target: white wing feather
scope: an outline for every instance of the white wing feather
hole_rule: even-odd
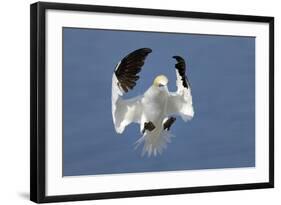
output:
[[[174,115],[179,115],[185,121],[191,120],[193,118],[194,114],[193,104],[190,83],[186,82],[188,86],[186,87],[183,86],[182,78],[180,75],[178,70],[176,68],[176,73],[177,81],[176,79],[177,91],[175,92],[170,92],[170,95],[168,99],[167,108],[167,116]]]
[[[134,122],[136,123],[140,123],[142,110],[141,100],[142,96],[138,96],[134,98],[126,100],[122,98],[123,94],[118,85],[118,81],[115,75],[116,74],[113,74],[112,81],[112,115],[115,128],[115,129],[117,133],[122,133],[127,125]]]
[[[117,133],[122,133],[127,125],[133,122],[141,123],[142,113],[142,106],[141,102],[142,96],[138,96],[131,99],[122,99],[123,94],[127,92],[132,89],[136,85],[136,81],[140,78],[137,74],[141,71],[142,66],[144,65],[144,61],[148,54],[153,51],[149,48],[142,48],[134,51],[130,53],[119,62],[116,67],[113,74],[112,81],[112,116],[115,129]]]

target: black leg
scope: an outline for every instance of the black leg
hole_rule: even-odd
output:
[[[143,132],[143,135],[146,130],[151,131],[155,129],[155,125],[150,121],[149,122],[145,122],[144,125],[144,129],[143,127],[142,134]]]
[[[169,119],[164,122],[163,127],[164,130],[168,130],[169,131],[172,125],[176,120],[176,118],[174,117],[170,117]]]

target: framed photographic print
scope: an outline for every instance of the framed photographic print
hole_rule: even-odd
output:
[[[274,17],[221,14],[164,10],[39,2],[31,5],[31,155],[30,199],[36,203],[129,197],[266,188],[274,187]]]

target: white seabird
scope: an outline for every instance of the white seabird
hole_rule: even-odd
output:
[[[152,51],[150,48],[142,48],[132,52],[122,59],[117,65],[114,71],[112,79],[112,113],[113,121],[116,132],[121,134],[124,131],[125,127],[131,123],[136,123],[140,124],[140,132],[142,133],[142,137],[137,140],[136,144],[138,145],[144,143],[142,154],[143,155],[147,153],[148,156],[160,154],[167,145],[173,135],[169,131],[172,125],[176,120],[175,116],[180,116],[184,121],[191,120],[194,115],[194,111],[192,101],[191,88],[185,73],[186,67],[184,59],[179,56],[173,56],[177,62],[175,66],[177,81],[176,79],[177,91],[175,92],[169,92],[167,85],[168,81],[167,77],[163,75],[160,75],[155,78],[152,85],[147,90],[144,94],[130,99],[124,99],[123,95],[133,88],[140,76],[136,75],[140,72],[146,58]]]

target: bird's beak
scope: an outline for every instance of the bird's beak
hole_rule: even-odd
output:
[[[161,88],[162,87],[164,87],[164,84],[159,84],[158,86]]]

